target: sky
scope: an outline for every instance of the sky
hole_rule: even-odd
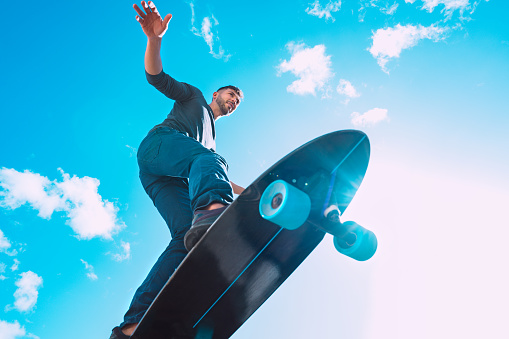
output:
[[[371,140],[371,160],[363,183],[344,216],[376,232],[380,246],[371,261],[357,262],[336,252],[329,235],[287,281],[232,337],[239,338],[508,338],[509,307],[508,245],[509,223],[506,212],[509,199],[509,98],[509,29],[506,18],[509,3],[499,0],[380,0],[241,2],[188,0],[155,3],[161,15],[173,14],[162,44],[163,69],[178,80],[198,86],[208,99],[221,86],[235,84],[244,91],[245,99],[233,115],[217,121],[217,151],[228,160],[230,179],[245,188],[284,155],[311,139],[335,130],[356,129],[364,131]],[[146,82],[143,63],[146,41],[130,1],[110,1],[107,5],[85,2],[51,3],[27,0],[6,9],[0,25],[1,114],[0,153],[0,339],[29,338],[107,338],[112,328],[120,323],[134,293],[170,239],[169,231],[139,182],[135,152],[149,130],[164,119],[174,104]]]

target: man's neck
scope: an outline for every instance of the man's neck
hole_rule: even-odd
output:
[[[213,113],[214,119],[216,121],[218,119],[222,116],[219,107],[215,101],[212,101],[209,105]]]

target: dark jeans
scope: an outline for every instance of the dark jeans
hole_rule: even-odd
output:
[[[186,233],[190,228],[194,211],[216,202],[228,205],[233,201],[233,192],[227,176],[227,163],[220,155],[206,148],[197,141],[175,130],[165,127],[160,127],[150,132],[140,145],[138,152],[138,162],[140,170],[140,179],[144,188],[168,226],[172,239],[153,267],[145,280],[135,293],[129,309],[124,317],[124,321],[121,326],[139,322],[150,305],[161,289],[187,254],[183,241]]]

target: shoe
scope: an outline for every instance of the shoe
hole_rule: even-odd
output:
[[[209,228],[222,213],[227,207],[227,206],[212,210],[199,210],[194,213],[193,221],[191,227],[184,237],[184,244],[187,251],[190,251],[203,236]]]
[[[126,335],[121,331],[120,327],[115,327],[112,331],[112,333],[110,337],[110,339],[128,339],[131,337],[127,335]]]

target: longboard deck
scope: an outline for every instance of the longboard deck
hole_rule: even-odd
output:
[[[350,130],[334,132],[315,139],[295,150],[271,167],[250,185],[225,211],[183,261],[154,301],[131,338],[141,339],[176,338],[228,338],[247,320],[294,271],[323,239],[325,232],[308,222],[296,230],[286,230],[262,218],[259,212],[259,200],[266,187],[274,180],[281,179],[298,186],[300,181],[318,172],[328,173],[331,177],[329,191],[334,193],[337,204],[342,213],[351,201],[364,176],[369,159],[370,148],[368,139],[362,132]]]

